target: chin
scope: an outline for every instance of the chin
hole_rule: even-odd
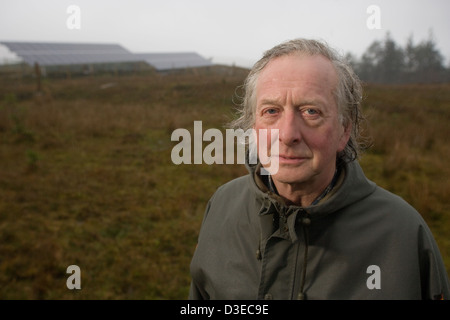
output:
[[[274,176],[273,174],[273,179],[279,182],[289,184],[293,184],[302,183],[308,181],[308,175],[303,172],[300,168],[284,168],[280,167],[278,171]]]

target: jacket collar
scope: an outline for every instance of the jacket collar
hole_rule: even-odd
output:
[[[250,184],[255,193],[256,197],[262,204],[259,214],[262,215],[277,212],[281,215],[290,215],[295,212],[302,212],[308,215],[312,219],[316,219],[339,210],[344,207],[356,202],[374,192],[376,184],[366,178],[363,171],[357,160],[343,164],[340,178],[332,192],[323,199],[319,203],[305,207],[287,204],[283,198],[275,193],[270,191],[260,176],[261,164],[251,165],[245,164],[250,173]]]

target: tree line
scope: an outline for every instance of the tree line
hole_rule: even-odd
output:
[[[450,82],[450,66],[446,68],[444,58],[437,48],[437,47],[431,31],[428,39],[415,44],[413,40],[413,35],[409,37],[405,46],[403,47],[397,44],[391,37],[388,32],[384,39],[374,41],[359,58],[349,52],[346,56],[348,60],[360,78],[365,82],[378,83],[435,83]]]

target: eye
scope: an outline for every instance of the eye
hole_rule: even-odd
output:
[[[310,119],[314,119],[320,116],[320,111],[318,109],[314,108],[306,108],[302,110],[302,114]]]
[[[305,110],[305,113],[309,115],[314,115],[318,114],[318,111],[314,109],[310,108],[309,108]]]
[[[270,115],[274,115],[277,114],[278,110],[274,108],[268,108],[266,109],[265,109],[263,113],[266,114]]]

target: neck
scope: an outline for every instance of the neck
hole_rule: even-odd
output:
[[[278,181],[274,178],[273,182],[277,190],[278,194],[288,201],[288,203],[299,206],[306,207],[312,204],[315,204],[321,200],[333,187],[336,181],[337,175],[338,175],[335,168],[334,171],[328,174],[326,179],[321,179],[318,181],[310,181],[302,183],[285,183]]]
[[[275,182],[276,187],[279,194],[281,196],[288,201],[288,203],[304,207],[311,205],[316,198],[322,193],[308,190],[304,190],[304,188],[300,188],[297,186],[289,184],[284,184]],[[322,189],[323,191],[326,187],[326,184]]]

